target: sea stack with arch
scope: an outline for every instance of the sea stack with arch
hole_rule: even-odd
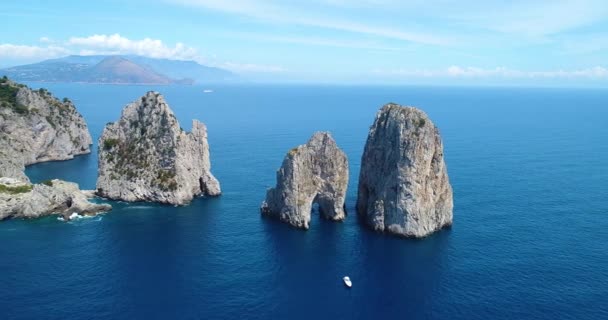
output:
[[[349,174],[347,155],[337,146],[335,141],[328,132],[316,132],[305,145],[301,145],[290,150],[285,157],[281,167],[277,172],[277,180],[276,187],[268,190],[265,201],[261,204],[261,214],[275,217],[297,228],[308,229],[311,218],[312,205],[317,202],[321,216],[330,220],[339,221],[344,219],[346,214],[344,206]]]
[[[386,104],[377,114],[369,133],[362,158],[358,189],[357,210],[359,217],[374,230],[409,237],[423,237],[452,224],[453,216],[453,196],[443,155],[443,146],[439,131],[424,112],[414,107],[405,107],[395,104]]]

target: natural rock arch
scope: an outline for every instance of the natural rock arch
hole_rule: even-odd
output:
[[[346,214],[344,207],[346,191],[348,183],[348,161],[346,155],[337,145],[335,141],[328,132],[316,132],[305,145],[301,145],[290,150],[285,157],[282,165],[277,174],[277,186],[268,190],[266,198],[261,207],[262,214],[275,217],[295,227],[308,229],[311,218],[311,211],[314,203],[318,204],[321,215],[327,219],[336,221],[343,220]]]

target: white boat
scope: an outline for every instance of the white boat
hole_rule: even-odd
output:
[[[353,287],[352,286],[352,283],[349,277],[348,276],[344,276],[346,277],[343,277],[344,284],[349,288]]]
[[[202,91],[205,93],[211,93],[214,91],[210,89],[206,89]]]

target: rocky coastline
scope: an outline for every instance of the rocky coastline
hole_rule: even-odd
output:
[[[35,218],[52,214],[62,215],[68,221],[73,214],[92,215],[110,210],[111,206],[104,204],[96,204],[88,201],[86,195],[80,191],[77,184],[58,180],[50,180],[40,184],[32,184],[24,171],[27,165],[48,161],[69,160],[78,155],[90,153],[91,137],[84,119],[77,111],[73,103],[67,97],[60,101],[45,89],[34,90],[3,77],[0,81],[0,220],[11,218]]]

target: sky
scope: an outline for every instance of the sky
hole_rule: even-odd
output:
[[[333,83],[463,84],[590,86],[608,87],[608,0],[490,0],[484,1],[456,0],[290,0],[106,0],[98,1],[54,0],[1,0],[0,5],[0,67],[19,65],[74,54],[135,54],[154,57],[196,61],[202,64],[228,69],[254,81]]]

